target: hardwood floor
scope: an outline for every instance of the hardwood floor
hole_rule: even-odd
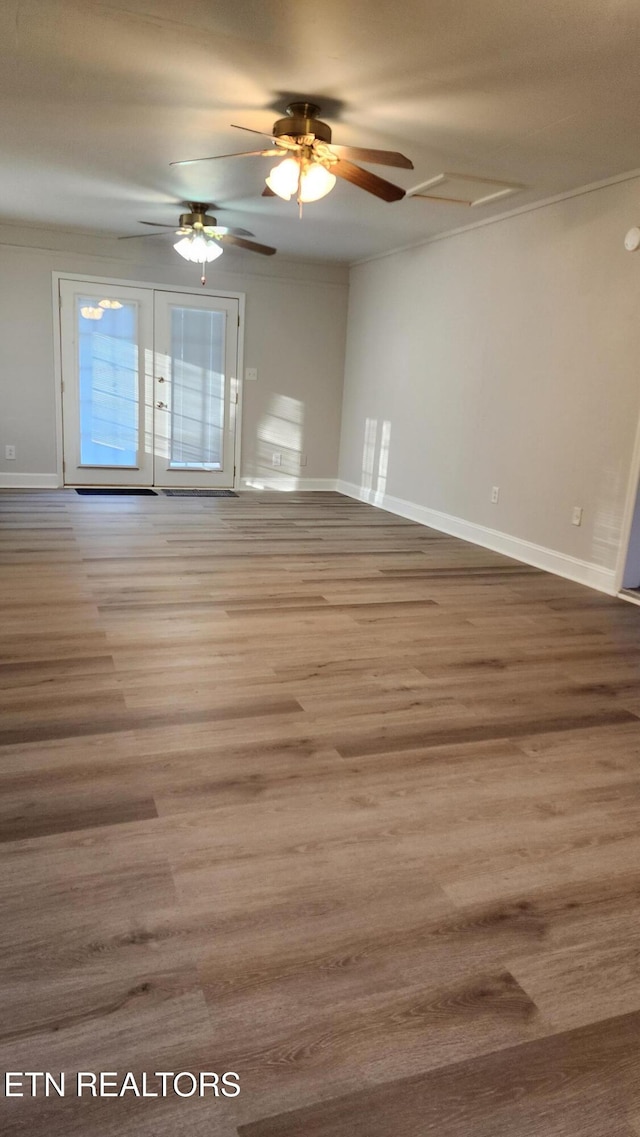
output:
[[[67,1072],[66,1096],[0,1097],[2,1134],[46,1137],[425,1137],[636,1137],[640,1132],[640,609],[334,494],[246,494],[236,499],[93,498],[62,491],[0,494],[0,722],[1,1070]],[[77,1072],[238,1071],[240,1097],[76,1097],[73,1079]]]

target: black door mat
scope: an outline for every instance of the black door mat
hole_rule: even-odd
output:
[[[237,498],[238,494],[230,490],[202,489],[166,489],[162,491],[166,496],[173,497],[201,497],[224,498]]]
[[[148,488],[117,488],[107,487],[93,488],[84,487],[80,488],[76,488],[76,493],[80,495],[88,495],[127,496],[131,495],[142,496],[157,496],[156,491]]]

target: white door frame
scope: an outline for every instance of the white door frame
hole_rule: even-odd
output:
[[[73,485],[120,486],[147,486],[153,483],[153,455],[146,443],[153,434],[153,292],[132,287],[111,286],[103,283],[96,289],[82,281],[60,280],[61,357],[63,382],[63,449],[65,480]],[[82,462],[81,431],[82,401],[80,382],[79,355],[80,334],[78,304],[83,297],[86,303],[97,304],[102,293],[106,299],[119,300],[128,308],[135,310],[135,351],[137,367],[137,400],[136,453],[125,466],[103,463],[99,460]],[[99,331],[92,323],[86,330]]]
[[[93,273],[72,273],[54,270],[52,274],[52,302],[54,317],[54,386],[56,413],[57,480],[59,489],[64,486],[63,453],[62,355],[61,346],[60,293],[60,280],[79,281],[98,286],[102,284],[108,286],[151,289],[155,291],[237,299],[239,308],[237,387],[238,399],[235,420],[235,475],[232,488],[239,489],[241,482],[241,432],[244,386],[244,338],[246,293],[221,289],[199,288],[146,281],[98,276]]]
[[[619,593],[622,588],[629,548],[637,498],[640,493],[640,418],[637,426],[633,452],[631,461],[626,495],[620,532],[620,541],[614,579],[615,592]]]

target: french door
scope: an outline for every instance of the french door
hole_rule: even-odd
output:
[[[73,280],[60,280],[63,409],[64,482],[70,485],[188,487],[232,487],[234,480],[237,398],[238,300],[131,286],[120,286]]]

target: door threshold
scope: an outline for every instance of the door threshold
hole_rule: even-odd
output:
[[[74,489],[77,494],[85,496],[158,496],[157,491],[147,487],[115,487],[108,486],[92,487],[82,486],[70,487],[68,486],[64,488]]]
[[[232,488],[184,488],[178,489],[168,488],[164,488],[160,491],[165,495],[171,497],[197,497],[220,498],[226,498],[230,497],[237,498],[238,494]]]

